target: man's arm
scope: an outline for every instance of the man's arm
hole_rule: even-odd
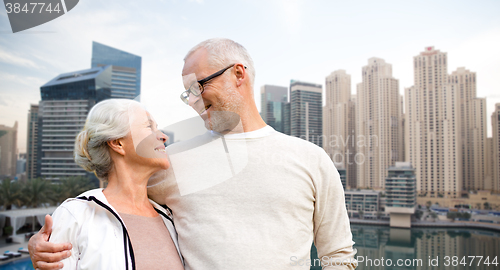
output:
[[[52,218],[50,215],[46,215],[45,220],[45,225],[41,228],[39,232],[31,237],[28,244],[28,247],[32,263],[34,268],[42,270],[58,269],[62,269],[64,264],[59,261],[70,257],[71,253],[72,245],[69,243],[49,243],[48,241],[52,232]]]
[[[345,204],[344,191],[341,182],[339,174],[333,163],[323,150],[321,153],[316,168],[313,174],[313,180],[316,190],[315,196],[314,225],[314,242],[318,252],[318,256],[325,270],[342,269],[354,269],[358,266],[355,257],[356,252],[353,248],[352,234],[350,228],[350,224]]]

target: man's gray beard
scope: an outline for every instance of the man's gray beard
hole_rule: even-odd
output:
[[[214,110],[210,113],[210,118],[205,121],[205,126],[208,130],[212,130],[219,133],[225,133],[233,130],[240,122],[240,116],[237,112],[243,107],[243,97],[234,89],[232,89],[227,92],[227,96],[225,97],[225,101],[218,104],[213,107],[218,109]]]
[[[230,111],[211,111],[211,117],[205,123],[205,127],[210,130],[220,133],[226,133],[233,130],[237,126],[240,121],[240,117],[237,113]]]

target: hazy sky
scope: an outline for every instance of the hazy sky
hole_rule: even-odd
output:
[[[178,98],[183,89],[181,75],[184,56],[189,49],[203,40],[214,37],[228,37],[244,45],[253,57],[256,69],[255,93],[257,104],[260,109],[260,87],[265,84],[288,86],[291,78],[324,85],[325,76],[338,69],[345,69],[352,77],[351,92],[355,94],[356,84],[361,82],[361,69],[370,57],[378,57],[393,65],[393,76],[399,80],[400,92],[404,94],[404,88],[413,85],[412,59],[429,45],[448,53],[448,74],[462,66],[477,73],[478,97],[487,97],[488,109],[487,114],[489,131],[493,104],[500,102],[500,1],[306,1],[292,0],[198,1],[166,0],[162,1],[82,0],[75,8],[63,16],[45,24],[16,34],[12,34],[5,8],[0,9],[0,124],[10,126],[19,120],[18,146],[21,153],[26,150],[26,127],[29,104],[40,101],[40,87],[58,74],[90,68],[92,40],[142,56],[142,99],[162,127],[197,115]]]

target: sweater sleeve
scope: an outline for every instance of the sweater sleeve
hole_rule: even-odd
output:
[[[49,242],[57,243],[61,243],[68,242],[72,244],[71,256],[68,258],[61,261],[64,265],[62,269],[65,270],[72,270],[77,269],[78,265],[77,265],[79,256],[78,243],[79,226],[77,220],[69,210],[63,205],[60,205],[54,212],[52,216],[53,220],[53,224],[52,233],[50,237]]]
[[[358,263],[355,259],[356,250],[353,247],[352,234],[350,228],[350,224],[345,204],[344,191],[341,182],[339,174],[332,161],[322,149],[319,155],[319,159],[312,174],[315,187],[315,205],[313,221],[314,223],[314,242],[318,251],[318,255],[324,269],[332,270],[335,269],[355,269]]]

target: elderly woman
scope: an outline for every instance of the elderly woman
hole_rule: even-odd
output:
[[[76,198],[69,199],[59,206],[53,215],[54,225],[49,242],[62,243],[70,242],[72,246],[71,256],[63,261],[64,269],[183,269],[182,259],[177,243],[177,236],[173,225],[171,213],[147,198],[147,180],[156,172],[167,169],[170,165],[165,150],[166,136],[158,130],[154,119],[138,102],[122,99],[110,99],[99,103],[89,112],[85,126],[76,139],[74,156],[76,163],[86,170],[95,173],[98,178],[108,183],[106,188],[87,191]]]

